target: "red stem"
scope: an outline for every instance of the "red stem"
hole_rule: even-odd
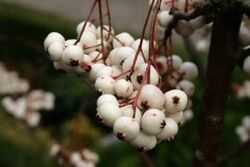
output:
[[[95,0],[87,17],[82,29],[79,36],[78,37],[75,43],[73,44],[76,45],[79,41],[80,43],[80,40],[82,36],[86,26],[95,8],[97,1],[98,0]]]

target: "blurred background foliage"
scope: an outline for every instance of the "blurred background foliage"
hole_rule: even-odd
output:
[[[43,40],[48,33],[54,31],[60,32],[67,38],[75,38],[75,23],[53,14],[43,13],[12,4],[0,3],[0,61],[5,63],[8,69],[18,71],[20,76],[29,80],[33,88],[38,88],[53,92],[56,96],[56,108],[50,112],[42,112],[42,122],[39,128],[30,129],[21,122],[15,119],[9,115],[0,108],[0,166],[5,167],[54,167],[58,166],[57,161],[49,156],[49,148],[54,141],[58,141],[68,148],[75,149],[83,146],[87,146],[96,151],[100,156],[100,161],[97,166],[104,167],[129,167],[141,167],[145,166],[140,157],[133,147],[126,143],[118,141],[104,147],[100,144],[104,140],[113,140],[104,136],[109,135],[110,130],[95,122],[95,103],[97,95],[88,82],[71,74],[61,74],[53,69],[53,64],[48,59],[43,50]],[[197,134],[198,116],[200,109],[202,89],[203,85],[201,81],[197,79],[196,84],[196,94],[193,100],[194,119],[183,126],[174,140],[168,143],[164,142],[157,146],[154,150],[148,153],[155,160],[157,167],[176,166],[191,166],[192,160]],[[221,154],[223,154],[240,143],[235,133],[235,127],[240,124],[243,116],[249,114],[249,100],[239,100],[231,93],[228,103],[228,109],[225,116],[225,123],[223,129],[221,141]],[[248,151],[225,164],[225,166],[232,167],[237,166],[248,167],[250,163],[250,151]],[[233,82],[241,83],[246,78],[240,69],[236,69],[233,78]],[[185,50],[179,44],[175,52],[182,54],[187,61],[188,56]]]

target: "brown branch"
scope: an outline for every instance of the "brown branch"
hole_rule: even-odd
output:
[[[232,72],[236,65],[237,59],[236,57],[239,50],[239,29],[241,21],[242,15],[243,14],[236,9],[224,10],[215,14],[214,21],[212,30],[212,34],[211,43],[208,61],[208,66],[207,70],[203,96],[203,103],[202,110],[200,114],[199,123],[199,136],[198,147],[195,152],[194,161],[194,167],[211,167],[216,166],[218,155],[218,151],[220,143],[220,133],[223,122],[226,104],[227,102],[230,83]]]
[[[146,152],[138,152],[138,153],[145,165],[145,167],[155,167],[155,163],[154,162],[149,156]]]
[[[214,11],[214,7],[210,2],[206,2],[202,7],[197,8],[193,11],[189,13],[185,13],[178,10],[180,9],[173,7],[171,8],[169,14],[173,15],[173,20],[170,22],[165,31],[165,39],[169,39],[168,38],[171,34],[172,30],[176,25],[179,20],[184,20],[188,21],[196,18],[203,15],[209,15],[213,13]]]
[[[248,139],[248,140],[236,147],[231,150],[226,154],[218,159],[218,165],[221,165],[226,162],[237,156],[238,156],[245,151],[250,148],[250,139]]]

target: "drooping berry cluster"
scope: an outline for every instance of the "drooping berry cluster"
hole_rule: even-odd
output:
[[[16,118],[24,121],[28,126],[33,127],[37,126],[39,124],[41,116],[39,112],[37,111],[42,110],[52,110],[54,107],[54,102],[55,98],[53,94],[49,92],[45,92],[41,90],[33,90],[28,94],[24,96],[22,96],[18,98],[13,98],[9,96],[7,96],[3,98],[1,103],[5,110]]]
[[[112,127],[115,134],[119,139],[127,141],[136,146],[138,150],[144,151],[153,149],[160,140],[172,140],[178,131],[178,124],[184,123],[184,116],[187,120],[192,118],[191,103],[190,97],[193,95],[195,87],[191,81],[198,76],[197,66],[190,62],[183,62],[181,58],[171,53],[166,57],[160,55],[156,50],[158,46],[154,39],[154,33],[151,33],[150,40],[144,39],[145,27],[141,38],[137,40],[127,32],[123,32],[116,35],[114,29],[109,26],[101,24],[97,29],[94,24],[84,21],[77,26],[76,30],[78,35],[77,39],[66,40],[61,34],[54,32],[49,34],[44,41],[44,46],[56,69],[79,74],[87,74],[89,79],[94,85],[97,91],[101,95],[97,101],[97,119],[108,127]],[[184,109],[188,111],[183,113]],[[156,9],[154,13],[158,13]],[[149,14],[146,21],[147,24]],[[102,23],[102,16],[100,22]]]
[[[52,157],[56,157],[58,160],[59,164],[63,165],[65,164],[69,164],[75,167],[95,167],[97,162],[98,162],[99,158],[97,154],[93,152],[86,148],[82,149],[78,151],[72,151],[68,149],[66,149],[60,145],[58,144],[53,144],[51,147],[50,154]]]
[[[241,141],[244,142],[250,139],[250,116],[246,116],[244,117],[243,117],[242,121],[242,125],[238,126],[236,129],[236,133]]]
[[[6,70],[6,69],[3,63],[0,62],[0,94],[2,95],[6,95],[17,94],[21,93],[21,94],[26,92],[29,90],[30,86],[27,80],[26,80],[19,78],[18,74],[14,71],[10,71]]]
[[[248,80],[247,80],[241,85],[237,84],[233,84],[233,90],[237,97],[241,99],[246,98],[250,98],[250,81]]]
[[[1,100],[1,103],[3,107],[6,111],[7,112],[15,117],[15,118],[23,120],[28,126],[33,127],[38,125],[41,117],[39,112],[38,111],[43,109],[44,110],[52,110],[54,107],[54,102],[55,98],[53,94],[49,92],[45,92],[42,90],[35,90],[29,91],[30,85],[28,81],[24,79],[20,79],[17,72],[13,71],[10,72],[6,70],[6,69],[3,64],[0,64],[0,90],[1,88],[0,95],[4,96]],[[24,93],[27,92],[29,93]]]

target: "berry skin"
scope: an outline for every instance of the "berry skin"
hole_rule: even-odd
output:
[[[179,71],[182,75],[183,79],[190,80],[191,80],[195,79],[198,75],[198,70],[195,64],[191,62],[184,62],[181,66]]]
[[[187,96],[183,91],[175,89],[176,90],[171,90],[167,92],[164,94],[165,98],[165,102],[164,109],[165,107],[165,112],[172,113],[174,113],[179,112],[184,110],[186,106],[188,101],[188,97]]]
[[[84,53],[82,49],[80,47],[73,45],[74,46],[70,46],[64,49],[64,51],[62,53],[62,62],[67,65],[70,66],[76,67],[80,65],[81,61],[82,63],[84,58]]]
[[[87,31],[85,32],[84,32],[80,40],[80,42],[82,45],[85,53],[90,53],[96,50],[97,48],[98,42],[96,37],[94,33]]]
[[[101,68],[97,71],[96,75],[96,79],[97,78],[104,76],[110,76],[111,78],[112,74],[112,68],[109,66],[105,66]]]
[[[166,119],[165,117],[165,121],[166,125],[163,129],[161,133],[159,133],[156,137],[161,140],[170,140],[174,138],[178,131],[178,126],[176,122],[172,119],[167,117]]]
[[[162,74],[166,73],[168,69],[167,62],[167,58],[164,56],[160,56],[159,58],[158,56],[156,60],[158,68],[160,73]]]
[[[97,115],[98,119],[100,119],[106,126],[111,127],[112,127],[117,119],[121,116],[121,112],[119,108],[116,104],[107,102],[108,103],[103,103],[102,105],[97,108]]]
[[[53,43],[48,47],[48,52],[51,60],[54,61],[60,61],[62,56],[62,53],[65,47],[64,44],[65,43],[59,42],[58,41]]]
[[[105,103],[113,103],[118,106],[119,106],[119,104],[115,96],[110,94],[103,94],[105,95],[101,95],[97,100],[97,107],[98,107]]]
[[[147,67],[147,64],[143,63],[145,64],[139,64],[136,68],[134,72],[131,76],[131,81],[135,89],[139,89],[141,84],[142,84],[142,82],[144,75],[145,72]],[[150,84],[155,85],[157,85],[158,84],[160,79],[158,74],[154,67],[151,64],[150,69]]]
[[[137,121],[131,117],[123,116],[119,118],[115,121],[113,128],[113,130],[116,135],[118,139],[123,140],[131,141],[135,139],[138,135],[140,130],[140,127]]]
[[[181,112],[171,113],[165,113],[167,117],[171,118],[172,119],[178,124],[182,123],[184,118],[184,115],[183,111],[179,111]]]
[[[59,33],[55,32],[50,32],[52,33],[48,34],[44,41],[44,47],[46,51],[50,45],[55,42],[60,42],[64,43],[65,41],[64,37]]]
[[[161,109],[163,109],[164,101],[164,96],[162,92],[159,88],[154,85],[150,84],[148,84],[143,86],[140,94],[138,100],[137,104],[140,109],[146,110],[150,108]]]
[[[120,47],[118,48],[117,49],[115,55],[115,60],[113,65],[115,65],[119,67],[122,67],[122,65],[125,59],[131,55],[134,55],[135,54],[135,50],[129,47]]]
[[[81,154],[78,152],[72,152],[70,156],[70,162],[75,165],[76,165],[82,161]]]
[[[125,72],[131,69],[134,61],[135,59],[135,54],[133,54],[129,55],[125,60],[124,58],[124,62],[122,64],[122,70]],[[135,64],[135,68],[136,67],[140,64],[141,64],[145,63],[141,54],[139,54],[137,60]]]
[[[180,56],[176,55],[172,55],[172,62],[173,60],[172,65],[173,63],[173,68],[174,70],[178,70],[181,66],[183,62],[183,61]]]
[[[124,46],[131,46],[134,41],[134,39],[130,34],[126,32],[123,32],[117,35],[116,36],[117,39],[114,39],[112,43],[113,43],[113,48],[116,48]],[[119,41],[116,40],[119,39]]]
[[[95,83],[95,87],[98,92],[102,94],[114,94],[115,92],[114,88],[115,84],[114,78],[113,80],[111,77],[107,76],[102,76],[98,78],[97,79]]]
[[[98,70],[102,68],[106,66],[105,65],[100,63],[95,63],[97,64],[93,64],[91,65],[91,69],[89,73],[89,80],[93,82],[97,79],[96,75],[97,71],[100,71]]]
[[[155,136],[146,134],[141,131],[140,131],[138,135],[131,143],[133,145],[137,148],[137,150],[141,152],[146,151],[153,149],[156,145],[157,144],[157,140]]]
[[[248,74],[250,74],[250,56],[249,56],[244,60],[243,65],[243,70]]]
[[[124,116],[131,117],[132,119],[134,112],[134,111],[132,107],[132,105],[129,105],[125,106],[121,108],[121,112],[122,116]],[[142,115],[140,110],[137,108],[136,109],[135,113],[135,117],[134,119],[139,123],[140,123]]]
[[[60,61],[58,62],[53,62],[53,65],[56,70],[66,72],[72,72],[73,71],[72,67],[65,64]]]
[[[190,97],[194,94],[195,88],[194,84],[191,82],[187,80],[182,80],[182,82],[181,80],[177,86],[177,89],[179,89],[183,91]]]
[[[106,41],[110,41],[109,42],[113,40],[113,39],[112,35],[109,35],[109,31],[108,33],[109,29],[109,26],[107,25],[102,26],[106,29],[103,29],[103,37],[105,38],[102,38]],[[97,38],[101,39],[101,29],[100,25],[97,29],[96,34]],[[111,26],[111,34],[116,34],[115,33],[114,30]]]
[[[130,96],[132,94],[133,90],[133,86],[131,82],[127,81],[124,79],[120,79],[116,81],[115,86],[115,91],[117,96],[120,97],[124,98]]]
[[[146,60],[148,59],[149,49],[149,44],[148,40],[143,39],[142,45],[141,48],[142,46],[142,51],[144,55]],[[138,49],[140,41],[140,39],[138,39],[134,41],[131,46],[135,51]]]
[[[84,32],[88,31],[94,34],[96,33],[96,27],[94,26],[95,25],[89,22],[87,22],[87,24],[84,30]],[[82,32],[82,29],[85,23],[85,21],[84,21],[80,23],[79,23],[76,29],[76,31],[79,37],[81,30]]]
[[[141,125],[142,131],[148,134],[153,135],[159,134],[163,129],[165,125],[165,117],[164,113],[160,110],[154,109],[148,109],[143,115],[141,121]]]
[[[167,28],[167,27],[172,20],[173,20],[173,16],[169,14],[169,11],[168,10],[164,10],[160,12],[157,17],[159,25],[163,27]]]

